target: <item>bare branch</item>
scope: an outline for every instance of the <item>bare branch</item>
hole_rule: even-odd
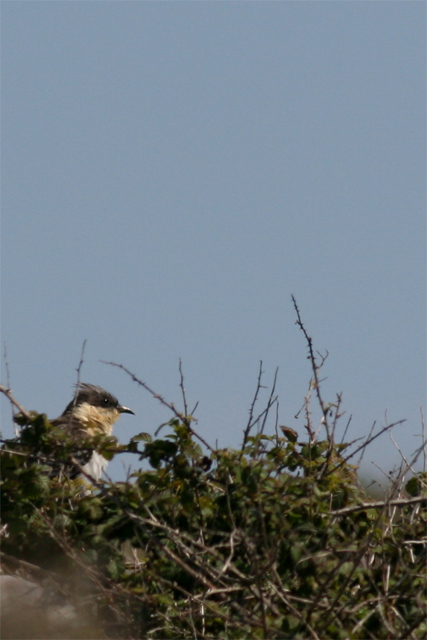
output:
[[[331,442],[331,435],[327,417],[328,410],[323,401],[320,390],[320,382],[318,374],[328,356],[328,351],[325,356],[323,356],[317,352],[320,355],[321,363],[317,364],[313,348],[313,343],[312,339],[308,334],[303,324],[298,306],[297,305],[295,297],[291,296],[297,316],[296,324],[300,327],[306,339],[309,353],[308,357],[310,361],[314,378],[313,383],[324,420],[324,424],[327,436],[328,442]]]
[[[427,501],[427,496],[420,496],[415,498],[405,499],[400,499],[384,501],[362,503],[358,505],[347,507],[331,512],[331,515],[346,515],[350,513],[361,511],[369,509],[375,509],[387,507],[392,506],[403,507],[409,505],[422,503]]]
[[[7,344],[8,343],[4,342],[4,358],[6,373],[7,389],[11,390],[11,382],[9,365],[7,349]],[[11,411],[12,421],[14,424],[14,429],[15,437],[19,437],[20,432],[19,427],[14,420],[14,406],[11,402]]]
[[[404,419],[388,425],[387,425],[381,429],[378,433],[373,436],[367,438],[358,448],[345,458],[337,465],[330,469],[325,475],[329,475],[329,474],[334,472],[338,469],[344,465],[360,451],[364,451],[369,444],[382,435],[394,427],[404,423],[407,419]]]
[[[9,400],[13,406],[15,406],[18,410],[27,420],[31,420],[31,416],[30,413],[25,410],[16,400],[13,396],[10,389],[5,388],[4,385],[0,384],[0,392],[4,394]]]
[[[69,421],[70,425],[73,418],[73,411],[76,404],[81,381],[80,377],[81,375],[81,371],[84,361],[84,353],[86,345],[86,339],[82,342],[82,346],[79,363],[76,369],[77,374],[77,378],[75,392],[73,402],[73,409],[70,413]]]
[[[276,385],[277,383],[278,369],[279,371],[278,366],[275,371],[275,373],[272,387],[268,401],[265,413],[261,427],[260,432],[261,433],[263,433],[270,409],[277,400],[277,396],[273,395],[275,394]]]
[[[160,395],[155,392],[145,383],[123,365],[118,363],[105,361],[101,360],[102,363],[119,368],[132,378],[131,379],[146,390],[153,398],[158,400],[161,404],[169,409],[179,420],[183,422],[190,432],[195,437],[212,453],[215,453],[214,449],[192,428],[190,423],[191,421],[189,417],[185,416],[178,412],[173,404],[168,402]]]
[[[76,370],[77,374],[77,386],[76,384],[77,390],[78,390],[81,381],[80,379],[81,371],[84,361],[84,354],[86,346],[87,340],[88,339],[84,339],[82,346],[79,364]]]
[[[345,440],[345,438],[349,427],[352,419],[352,415],[350,415],[345,428],[342,439],[341,440],[341,445]]]
[[[187,405],[186,394],[184,384],[184,378],[181,358],[179,358],[179,365],[180,381],[180,385],[182,393],[184,410],[184,415],[188,417],[188,410]]]
[[[262,366],[262,361],[260,361],[258,377],[257,384],[253,400],[252,401],[251,406],[249,411],[249,415],[248,422],[243,434],[242,451],[246,444],[251,429],[253,425],[253,416],[254,410],[258,397],[260,389],[262,388],[261,381],[263,373]]]

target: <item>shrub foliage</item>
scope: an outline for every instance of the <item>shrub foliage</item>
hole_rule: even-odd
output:
[[[306,418],[307,440],[299,442],[292,430],[275,427],[273,436],[264,434],[265,418],[274,402],[273,394],[264,412],[248,422],[240,449],[213,449],[196,434],[193,417],[176,411],[172,404],[173,418],[153,437],[143,432],[121,447],[112,438],[85,443],[109,457],[127,451],[141,461],[140,468],[123,483],[96,482],[89,493],[79,480],[69,480],[61,470],[68,467],[76,445],[65,433],[54,430],[45,416],[37,413],[16,416],[22,430],[19,438],[2,442],[2,475],[3,555],[6,567],[26,567],[33,580],[40,571],[83,613],[96,621],[89,631],[84,625],[68,637],[142,638],[149,639],[227,639],[424,638],[426,634],[426,473],[413,476],[403,496],[402,473],[381,502],[368,498],[358,484],[352,454],[366,446],[369,440],[358,447],[335,443],[335,425],[340,416],[340,399],[326,406],[316,388],[317,362],[313,358],[315,368],[310,387],[320,402],[326,434],[323,440],[315,436],[307,403]]]

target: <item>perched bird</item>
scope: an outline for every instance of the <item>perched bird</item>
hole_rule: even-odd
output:
[[[135,415],[132,410],[119,404],[118,400],[108,392],[95,385],[81,383],[77,385],[75,397],[67,406],[61,416],[49,422],[54,427],[61,428],[73,437],[77,444],[84,444],[85,439],[99,435],[111,435],[115,423],[123,412]],[[75,457],[81,465],[84,472],[96,480],[100,479],[108,463],[107,459],[95,450],[83,448]],[[75,477],[79,475],[84,476],[75,470],[70,475]]]

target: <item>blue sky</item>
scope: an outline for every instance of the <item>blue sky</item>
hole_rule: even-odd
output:
[[[341,391],[347,415],[353,414],[350,437],[366,435],[373,423],[408,419],[394,434],[408,456],[420,443],[420,406],[425,406],[425,206],[426,202],[425,95],[425,4],[420,2],[6,2],[2,2],[2,340],[7,346],[12,389],[23,406],[56,417],[70,400],[83,340],[88,340],[81,379],[106,387],[137,414],[122,417],[115,432],[122,443],[139,431],[153,432],[170,415],[122,372],[99,361],[121,362],[167,399],[180,405],[178,359],[182,358],[189,404],[199,401],[197,431],[214,446],[238,446],[256,384],[260,359],[268,385],[278,366],[279,420],[304,434],[303,421],[293,417],[302,404],[310,375],[303,336],[296,326],[290,294],[294,294],[317,350],[331,352],[324,369],[324,396],[332,400]],[[366,454],[365,469],[377,474],[373,462],[388,471],[399,458],[390,440],[384,436]],[[3,433],[11,433],[10,406],[2,401]],[[123,477],[123,462],[117,458],[109,468],[114,478]]]

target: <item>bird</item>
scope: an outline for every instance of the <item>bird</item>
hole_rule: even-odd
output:
[[[50,421],[52,427],[61,429],[72,437],[76,444],[83,444],[89,438],[99,435],[111,436],[114,425],[122,413],[135,415],[133,411],[127,407],[121,405],[112,394],[98,386],[86,383],[78,383],[74,397],[69,403],[62,414],[57,418]],[[78,477],[87,481],[87,476],[94,480],[99,481],[109,461],[101,454],[92,449],[83,447],[74,457],[82,469],[77,469],[75,464],[71,469],[67,469],[67,475],[73,478]]]

